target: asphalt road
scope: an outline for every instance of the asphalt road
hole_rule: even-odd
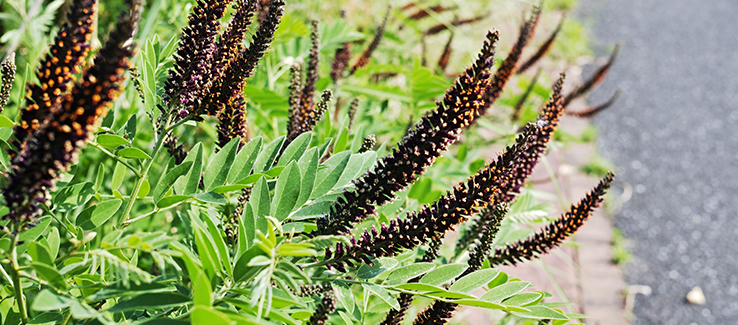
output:
[[[577,15],[592,27],[595,41],[600,47],[599,55],[607,55],[605,46],[621,42],[623,46],[618,60],[605,83],[589,98],[592,103],[602,102],[619,87],[624,91],[618,103],[594,119],[601,132],[599,147],[602,154],[617,165],[618,179],[632,186],[633,196],[615,216],[615,225],[622,230],[631,244],[634,258],[626,269],[626,283],[633,285],[646,285],[652,288],[651,296],[638,295],[634,304],[635,324],[738,324],[738,165],[738,0],[581,0]],[[684,298],[695,285],[703,288],[707,302],[704,306],[689,304]]]

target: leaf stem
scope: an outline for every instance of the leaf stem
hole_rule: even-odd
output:
[[[154,210],[145,214],[132,219],[126,221],[122,223],[123,228],[124,227],[129,225],[140,220],[144,219],[157,213],[163,211],[176,207],[185,202],[183,201],[164,208],[157,208]]]
[[[105,154],[111,157],[128,168],[129,170],[133,171],[136,176],[140,178],[142,176],[139,170],[126,161],[122,158],[114,154],[98,144],[98,143],[90,141],[88,141],[89,144],[98,149]]]
[[[14,234],[11,241],[10,253],[11,268],[11,272],[15,294],[16,301],[18,306],[22,324],[26,324],[28,322],[28,318],[27,313],[25,307],[25,298],[23,295],[21,284],[21,278],[19,270],[17,255],[17,245],[20,232],[22,225],[18,225],[14,231]]]

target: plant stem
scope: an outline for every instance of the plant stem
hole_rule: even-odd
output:
[[[157,208],[154,210],[150,212],[132,219],[123,222],[122,226],[124,227],[129,225],[137,221],[144,219],[157,213],[166,210],[176,207],[180,205],[185,202],[181,202],[164,208]]]
[[[139,170],[123,159],[121,157],[117,156],[98,144],[94,142],[90,141],[89,144],[98,149],[105,154],[111,157],[128,168],[129,169],[134,172],[135,175],[140,178],[142,176]]]
[[[13,237],[11,241],[11,246],[10,250],[11,254],[11,272],[15,294],[16,301],[18,306],[22,324],[26,324],[28,320],[27,313],[25,307],[25,301],[22,290],[21,284],[21,280],[17,258],[17,245],[21,226],[18,226],[14,231]]]
[[[152,157],[146,164],[145,168],[141,173],[130,195],[130,198],[127,203],[120,221],[117,228],[124,227],[128,219],[131,211],[141,187],[156,158],[161,151],[165,142],[168,137],[171,130],[191,120],[194,116],[194,114],[190,114],[190,115],[182,119],[171,125],[171,118],[166,122],[165,126],[158,137],[154,150],[151,156]]]
[[[69,311],[68,311],[66,316],[65,317],[65,318],[61,324],[62,325],[66,325],[71,318],[71,307]]]

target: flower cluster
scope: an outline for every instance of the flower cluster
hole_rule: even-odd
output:
[[[312,130],[327,108],[327,104],[332,97],[332,93],[328,90],[324,91],[321,97],[321,102],[316,105],[314,97],[315,88],[319,77],[318,74],[320,50],[318,22],[313,20],[312,24],[311,41],[312,41],[304,83],[301,78],[302,72],[302,68],[300,64],[296,64],[291,67],[292,77],[291,81],[289,102],[290,106],[288,129],[287,143],[291,142],[301,134]]]
[[[354,262],[371,263],[371,257],[393,256],[405,249],[412,249],[442,235],[456,225],[462,222],[475,213],[478,206],[485,204],[497,204],[510,201],[529,174],[537,158],[544,150],[562,112],[560,91],[563,81],[563,75],[554,87],[554,92],[546,110],[542,112],[538,123],[531,123],[526,126],[522,134],[517,137],[515,144],[507,148],[505,152],[466,181],[460,183],[434,203],[426,206],[422,209],[407,216],[392,219],[389,224],[383,224],[378,232],[374,227],[361,235],[359,241],[352,237],[350,245],[336,244],[335,251],[327,248],[324,262],[340,270],[345,270],[344,264],[352,266]]]
[[[332,63],[330,76],[334,83],[338,81],[341,77],[344,71],[345,71],[349,64],[351,54],[350,50],[351,44],[350,42],[344,42],[341,47],[337,49],[334,56],[334,60]]]
[[[345,191],[343,197],[339,197],[332,206],[329,214],[319,219],[317,223],[318,229],[311,235],[328,235],[348,232],[352,224],[362,220],[374,211],[374,205],[382,205],[392,200],[394,192],[404,189],[420,175],[457,139],[457,135],[480,115],[479,109],[485,105],[483,98],[488,88],[490,77],[489,70],[493,64],[494,49],[498,36],[498,32],[489,32],[482,50],[474,64],[461,75],[454,85],[445,95],[443,101],[438,103],[436,110],[430,112],[417,123],[414,130],[401,141],[392,153],[379,160],[375,168],[354,182],[355,188],[350,191]]]
[[[95,64],[83,73],[81,81],[76,84],[70,93],[65,95],[54,113],[48,114],[38,130],[26,139],[20,151],[12,160],[12,168],[7,178],[8,182],[2,189],[2,194],[10,211],[4,218],[10,220],[21,229],[34,220],[40,209],[40,204],[45,204],[48,196],[47,192],[54,184],[61,172],[67,171],[75,159],[79,149],[97,128],[99,121],[118,96],[125,72],[130,66],[129,59],[133,54],[129,44],[134,34],[139,17],[139,3],[133,2],[130,11],[121,15],[115,28],[111,33],[108,40],[95,58]],[[51,62],[61,58],[52,56]],[[67,55],[63,53],[59,55],[63,58]]]
[[[528,43],[533,34],[539,20],[541,12],[541,7],[536,7],[533,11],[530,18],[524,22],[520,29],[520,33],[516,43],[508,54],[508,55],[497,70],[493,79],[491,89],[485,95],[485,101],[488,103],[485,110],[493,104],[500,96],[507,82],[515,71],[515,68],[521,56],[523,50]]]
[[[336,306],[336,299],[332,290],[324,291],[323,297],[317,307],[315,311],[310,318],[308,322],[309,325],[325,325],[329,315],[335,312]]]
[[[458,306],[457,304],[448,302],[440,301],[435,301],[431,306],[427,308],[417,316],[417,318],[413,321],[413,325],[440,324],[445,324],[447,319],[453,318],[453,313]]]
[[[445,71],[448,65],[452,51],[452,47],[451,46],[453,41],[454,35],[455,34],[451,33],[442,53],[439,59],[437,64],[441,71]]]
[[[2,112],[7,104],[10,97],[10,92],[12,88],[15,77],[16,68],[15,61],[15,53],[9,53],[0,65],[0,73],[2,82],[2,86],[0,89],[0,112]]]
[[[569,115],[581,118],[590,118],[613,105],[619,98],[621,91],[618,89],[607,101],[601,104],[595,106],[589,107],[583,110],[577,111],[566,111],[567,115]]]
[[[448,23],[440,23],[430,28],[423,33],[427,36],[434,35],[440,33],[448,29],[450,25],[456,27],[463,25],[470,24],[480,21],[486,18],[486,15],[481,15],[470,18],[462,19],[455,19]]]
[[[169,76],[164,88],[165,95],[163,99],[165,106],[177,109],[180,105],[187,106],[194,104],[208,91],[212,84],[213,68],[217,48],[216,39],[220,26],[220,20],[223,16],[229,1],[225,0],[198,0],[189,17],[188,25],[183,28],[179,46],[175,54],[175,61],[174,68],[169,70]]]
[[[369,60],[374,52],[378,47],[384,35],[387,25],[390,11],[388,10],[384,17],[381,25],[376,32],[374,37],[369,45],[362,53],[359,58],[355,61],[354,65],[350,69],[350,74],[354,74],[356,70],[362,68],[368,64]]]
[[[363,139],[363,142],[361,147],[358,152],[363,153],[369,151],[373,149],[377,142],[376,137],[374,134],[370,134]]]
[[[590,90],[597,85],[602,82],[607,74],[614,63],[619,53],[620,48],[620,44],[617,44],[610,57],[606,63],[599,67],[591,77],[581,85],[574,89],[569,94],[565,96],[563,104],[566,108],[574,100],[586,94]]]
[[[532,259],[540,255],[545,254],[562,243],[567,238],[578,230],[591,215],[593,211],[601,204],[605,193],[612,183],[614,175],[611,172],[589,193],[577,204],[572,206],[561,218],[547,225],[530,237],[505,246],[497,249],[489,257],[490,264],[495,265],[514,265],[520,262]]]
[[[58,32],[45,57],[40,63],[36,74],[39,84],[28,83],[26,87],[28,105],[21,110],[20,119],[14,130],[14,139],[10,140],[14,148],[20,148],[26,138],[38,130],[45,119],[59,108],[59,104],[72,87],[71,83],[74,79],[74,74],[81,72],[79,65],[87,55],[90,49],[89,41],[94,30],[93,18],[96,14],[98,4],[97,0],[73,1],[66,17],[66,21]],[[16,152],[11,152],[11,156],[15,156]]]
[[[517,70],[516,74],[520,74],[524,72],[537,63],[542,57],[546,55],[552,46],[555,40],[562,28],[565,20],[565,15],[561,19],[554,30],[546,40],[531,57],[519,66]]]

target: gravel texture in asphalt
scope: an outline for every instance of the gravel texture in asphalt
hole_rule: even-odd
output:
[[[635,324],[736,324],[738,317],[738,227],[738,136],[733,130],[738,123],[738,0],[691,1],[687,0],[582,0],[576,15],[593,28],[593,39],[600,48],[598,54],[605,56],[610,45],[621,42],[623,46],[618,60],[604,84],[590,96],[590,103],[602,102],[619,87],[623,92],[618,103],[593,119],[601,132],[599,147],[603,155],[617,165],[618,179],[632,186],[632,197],[615,216],[615,226],[621,229],[631,244],[633,259],[626,269],[626,283],[633,285],[648,285],[653,290],[650,296],[638,295],[634,304]],[[684,297],[695,286],[701,287],[706,297],[706,305],[689,304]]]

